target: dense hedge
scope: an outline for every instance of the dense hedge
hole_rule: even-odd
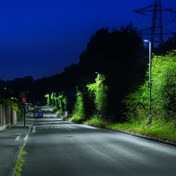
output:
[[[158,118],[162,120],[176,120],[176,51],[173,51],[163,56],[154,56],[152,60],[152,115],[154,118]],[[148,72],[147,74],[145,83],[139,87],[137,91],[132,93],[125,98],[124,102],[127,108],[127,110],[126,115],[131,119],[140,119],[146,117],[147,117],[148,111],[149,98],[148,79]]]

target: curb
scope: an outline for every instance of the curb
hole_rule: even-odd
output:
[[[161,139],[156,138],[149,136],[142,135],[131,132],[119,130],[113,130],[109,129],[107,130],[114,131],[126,134],[138,137],[152,141],[154,141],[169,145],[176,147],[176,143]]]
[[[134,136],[138,137],[152,141],[154,141],[169,145],[176,147],[176,143],[169,141],[161,139],[156,138],[149,136],[142,135],[127,131],[119,130],[115,130],[101,127],[94,125],[89,125],[91,124],[82,123],[84,124],[96,127],[107,130],[111,131],[118,132]]]

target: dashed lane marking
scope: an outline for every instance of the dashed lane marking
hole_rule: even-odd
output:
[[[28,134],[27,134],[24,139],[24,141],[27,141],[28,137]]]
[[[20,138],[20,136],[17,136],[15,140],[18,141]]]
[[[32,128],[32,133],[35,133],[36,131],[36,127],[34,125]]]

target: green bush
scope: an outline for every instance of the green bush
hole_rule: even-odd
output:
[[[108,89],[106,85],[104,84],[105,78],[105,76],[101,74],[98,74],[95,80],[95,83],[88,84],[87,87],[89,92],[91,96],[89,97],[93,97],[93,100],[96,111],[95,114],[99,117],[104,117],[106,116],[107,102],[107,89]]]
[[[109,122],[105,120],[94,115],[95,116],[92,116],[88,121],[87,119],[86,124],[95,126],[99,127],[104,128],[108,125],[106,124],[109,124]]]
[[[76,95],[77,97],[74,107],[72,117],[71,115],[71,120],[76,122],[80,122],[84,121],[85,117],[85,113],[84,100],[83,95],[81,91],[78,91]]]
[[[176,115],[176,68],[176,53],[175,51],[165,56],[158,56],[154,58],[153,63],[153,72],[152,70],[153,78],[153,106],[162,117],[163,118],[166,120],[173,119],[175,119]]]
[[[176,120],[176,86],[176,51],[174,51],[164,56],[155,56],[152,60],[152,116],[161,120]],[[143,85],[141,85],[137,91],[132,93],[125,98],[124,102],[127,108],[126,114],[130,119],[137,119],[139,120],[144,118],[148,116],[147,115],[149,110],[149,94],[148,83],[147,76],[148,78],[148,74],[147,72],[146,79],[146,80]]]

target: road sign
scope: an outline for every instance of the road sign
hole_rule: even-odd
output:
[[[22,103],[25,104],[26,102],[26,98],[23,97],[22,99]]]

